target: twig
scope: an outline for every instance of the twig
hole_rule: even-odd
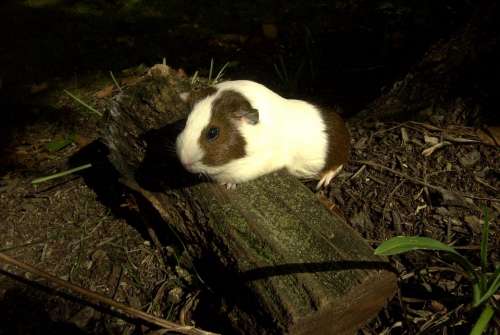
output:
[[[397,190],[403,185],[405,181],[403,180],[395,187],[393,189],[386,198],[384,202],[384,207],[382,213],[383,214],[381,220],[383,219],[383,215],[384,216],[387,209],[387,207],[390,203],[390,201],[394,195]],[[364,165],[362,166],[367,166],[365,165]]]
[[[481,141],[471,139],[463,138],[459,138],[444,134],[444,139],[449,140],[447,141],[453,142],[465,144],[481,143]]]
[[[476,181],[484,186],[489,188],[493,190],[494,191],[498,192],[498,189],[490,185],[485,181],[479,177],[475,175],[474,178]]]
[[[441,192],[445,191],[456,195],[473,199],[490,201],[495,202],[500,202],[500,199],[475,196],[473,195],[460,192],[447,190],[440,186],[430,184],[418,178],[412,177],[393,169],[377,163],[371,161],[359,160],[355,160],[352,162],[359,164],[363,164],[383,170],[390,172],[402,178],[404,178],[415,183]]]
[[[79,294],[89,301],[91,302],[104,304],[120,311],[127,316],[147,322],[147,323],[156,325],[169,330],[188,335],[215,335],[216,333],[206,331],[190,326],[182,326],[173,322],[162,319],[126,305],[115,301],[114,300],[100,294],[75,285],[38,269],[4,254],[5,253],[0,253],[0,260],[4,263],[12,265],[43,278],[59,286]]]
[[[362,165],[355,173],[355,174],[350,177],[349,179],[354,179],[358,177],[366,168],[366,165]]]
[[[412,121],[408,123],[420,126],[428,130],[442,132],[443,139],[453,142],[465,144],[481,143],[481,141],[472,139],[462,138],[456,137],[446,134],[447,129],[442,129],[428,124]],[[423,131],[417,127],[406,126],[410,128],[421,132]]]
[[[432,155],[433,152],[438,149],[451,144],[452,143],[447,141],[443,141],[441,142],[440,142],[431,146],[431,147],[425,149],[420,153],[423,155],[428,157],[428,156]]]
[[[411,124],[415,124],[416,125],[421,126],[429,130],[438,131],[443,131],[443,129],[429,124],[413,121],[408,122]]]

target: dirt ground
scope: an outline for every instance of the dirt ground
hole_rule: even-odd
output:
[[[0,184],[0,211],[2,218],[0,229],[0,251],[77,285],[101,293],[118,301],[170,320],[211,326],[211,320],[190,318],[196,298],[204,289],[191,271],[183,266],[183,252],[175,245],[164,245],[162,251],[155,246],[139,222],[125,218],[110,209],[105,199],[99,199],[81,176],[71,175],[36,185],[30,184],[34,178],[67,169],[69,159],[96,138],[97,118],[86,115],[59,122],[41,122],[15,130],[11,147],[6,147]],[[330,188],[323,191],[338,207],[351,225],[375,247],[382,241],[396,235],[428,236],[453,245],[477,264],[483,213],[487,210],[490,221],[490,260],[494,265],[499,263],[500,240],[498,222],[500,203],[498,199],[500,163],[498,147],[483,143],[476,130],[458,124],[460,117],[453,119],[436,116],[424,122],[388,123],[368,121],[351,121],[352,160]],[[466,333],[478,312],[468,310],[471,288],[465,276],[454,265],[441,256],[431,252],[410,254],[390,259],[399,273],[399,293],[373,321],[358,334],[377,334]],[[34,275],[10,266],[4,266],[0,280],[0,308],[6,321],[0,327],[0,334],[30,334],[78,332],[123,334],[143,332],[147,330],[79,300]],[[73,129],[78,129],[78,137],[67,146],[57,151],[50,151],[48,144],[65,137]],[[442,141],[447,143],[426,156],[423,151]],[[131,207],[130,199],[119,197],[122,207]],[[464,107],[462,101],[456,101],[450,108]],[[73,108],[64,96],[60,104]]]

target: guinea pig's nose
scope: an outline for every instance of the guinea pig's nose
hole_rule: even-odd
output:
[[[189,161],[190,162],[183,162],[183,164],[186,170],[190,171],[192,170],[193,162]]]

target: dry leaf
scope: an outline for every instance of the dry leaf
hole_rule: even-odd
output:
[[[111,96],[114,86],[115,85],[111,84],[106,86],[97,92],[96,92],[95,96],[98,98],[105,98]]]
[[[74,138],[74,142],[80,147],[83,147],[87,145],[92,142],[92,139],[81,135],[76,134]]]
[[[438,143],[439,143],[439,139],[436,137],[431,136],[426,133],[424,133],[424,139],[425,143],[429,144],[434,145]]]
[[[476,133],[479,137],[483,143],[490,145],[500,146],[500,127],[487,127],[486,130],[478,129],[477,128]]]
[[[409,139],[408,133],[406,129],[407,128],[401,127],[401,129],[402,143],[406,145],[408,143]]]
[[[142,80],[143,78],[139,76],[131,76],[129,77],[124,78],[120,81],[122,82],[122,87],[125,86],[132,86],[136,84]]]

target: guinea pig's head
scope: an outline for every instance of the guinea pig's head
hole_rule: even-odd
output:
[[[242,134],[241,129],[243,125],[254,125],[258,123],[259,119],[258,111],[252,107],[249,101],[241,94],[232,90],[221,90],[194,103],[193,108],[187,119],[185,127],[177,138],[176,147],[178,156],[183,166],[192,173],[200,173],[213,176],[224,171],[225,165],[233,160],[245,157],[247,140]]]

